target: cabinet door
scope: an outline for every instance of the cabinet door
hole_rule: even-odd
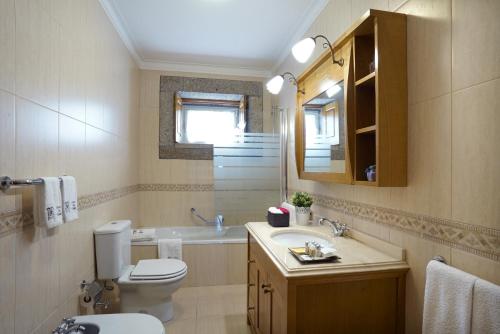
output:
[[[270,306],[271,314],[271,334],[286,334],[286,310],[284,300],[277,290],[273,289],[270,293],[271,299],[271,308]]]
[[[251,326],[255,327],[257,323],[257,314],[258,288],[258,280],[257,282],[258,272],[256,266],[255,260],[248,260],[248,275],[247,294],[248,298],[247,301],[247,305],[248,319],[251,325]]]
[[[270,285],[267,273],[260,268],[259,267],[258,274],[259,278],[258,309],[258,332],[261,334],[271,334],[271,325],[272,309],[271,307],[272,295],[270,292]]]

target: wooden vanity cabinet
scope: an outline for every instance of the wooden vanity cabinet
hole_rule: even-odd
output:
[[[397,333],[404,333],[405,277],[407,269],[377,271],[293,277],[285,277],[250,233],[248,239],[248,278],[247,319],[253,333],[262,334],[289,334],[378,333],[384,334]]]

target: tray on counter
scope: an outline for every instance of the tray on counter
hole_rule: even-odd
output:
[[[328,257],[312,257],[307,254],[304,247],[298,247],[296,248],[289,248],[289,249],[291,253],[300,263],[305,264],[323,263],[328,262],[338,262],[342,258],[336,255]]]

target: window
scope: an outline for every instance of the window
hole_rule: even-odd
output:
[[[180,92],[177,97],[176,118],[176,142],[181,143],[212,144],[230,142],[234,139],[234,136],[243,132],[245,128],[245,100],[243,96],[239,95],[219,94],[197,93],[190,93]],[[196,94],[197,98],[190,97]]]

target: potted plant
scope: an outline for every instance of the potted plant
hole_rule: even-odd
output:
[[[309,221],[311,210],[310,208],[313,202],[311,195],[306,192],[295,192],[292,197],[292,203],[295,207],[296,219],[296,223],[299,225],[307,225]]]

